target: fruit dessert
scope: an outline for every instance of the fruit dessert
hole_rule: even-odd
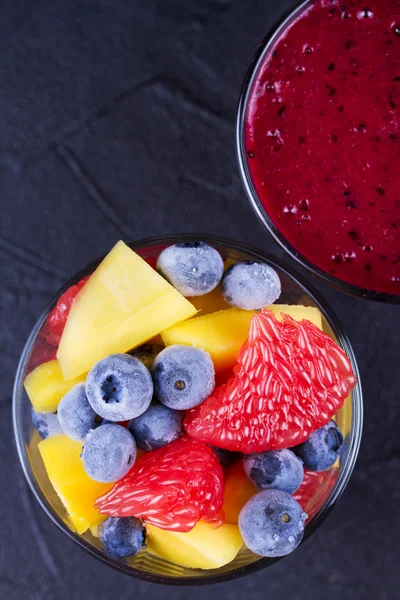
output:
[[[40,437],[38,447],[48,478],[65,509],[70,529],[95,538],[109,557],[126,561],[147,552],[180,566],[195,569],[218,569],[234,560],[240,551],[272,558],[283,556],[295,549],[303,538],[305,523],[318,512],[335,484],[343,436],[335,420],[356,382],[348,357],[324,331],[321,314],[316,307],[283,304],[280,276],[269,264],[253,261],[225,262],[217,250],[203,242],[187,242],[163,248],[153,267],[120,241],[90,276],[68,289],[60,298],[41,329],[31,356],[24,386],[32,404],[32,424]]]
[[[400,4],[398,0],[316,0],[305,4],[278,34],[268,48],[254,77],[247,103],[244,126],[244,139],[248,170],[257,195],[277,230],[296,252],[328,274],[350,284],[374,291],[400,296],[400,169]]]

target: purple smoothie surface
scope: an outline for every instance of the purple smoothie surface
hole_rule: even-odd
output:
[[[345,282],[375,291],[400,295],[400,0],[369,0],[341,2],[318,0],[304,9],[284,31],[268,51],[251,90],[245,121],[245,141],[250,175],[259,198],[275,226],[297,252],[319,268]]]

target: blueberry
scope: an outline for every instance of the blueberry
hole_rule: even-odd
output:
[[[303,462],[306,469],[313,471],[323,471],[329,469],[336,461],[340,453],[343,442],[343,436],[335,422],[332,419],[328,424],[314,431],[304,443],[300,444],[292,449],[295,453]]]
[[[63,433],[58,417],[57,413],[47,413],[35,412],[32,406],[31,410],[31,414],[32,422],[41,437],[44,439],[57,435],[59,435]]]
[[[134,418],[146,411],[151,401],[153,393],[153,384],[149,370],[138,359],[126,354],[113,354],[95,364],[89,372],[86,381],[86,392],[89,402],[96,413],[110,421],[122,421]]]
[[[275,270],[265,263],[247,262],[238,262],[230,267],[224,274],[221,284],[222,290],[225,300],[233,306],[241,308],[245,310],[254,310],[274,303],[279,297],[281,293],[281,285],[279,277]]]
[[[301,542],[304,532],[304,523],[307,517],[298,503],[291,495],[281,490],[267,489],[257,493],[245,504],[239,515],[239,529],[245,544],[250,550],[259,555],[272,558],[284,556],[293,551]]]
[[[205,400],[213,391],[215,387],[215,375],[213,363],[208,352],[192,346],[172,345],[163,350],[157,357],[153,365],[152,372],[155,393],[160,402],[171,408],[178,410],[185,410],[195,407]]]
[[[156,357],[162,350],[165,346],[154,344],[145,344],[141,346],[130,351],[129,354],[139,360],[144,364],[146,368],[150,370],[153,364]]]
[[[244,469],[249,478],[259,490],[272,488],[281,490],[291,494],[297,490],[303,481],[304,473],[302,462],[293,452],[287,449],[269,451],[249,454],[244,457]]]
[[[153,402],[145,413],[134,419],[129,422],[128,428],[134,437],[137,445],[141,450],[148,451],[157,449],[177,439],[183,432],[183,413],[172,409],[157,402]]]
[[[157,260],[157,270],[182,294],[187,297],[204,295],[213,290],[219,283],[222,277],[224,269],[224,263],[219,253],[215,249],[201,241],[196,241],[177,244],[169,247],[162,251]]]
[[[58,406],[58,416],[61,427],[64,433],[69,437],[74,440],[83,442],[89,431],[101,423],[101,420],[91,406],[88,401],[85,390],[85,383],[79,383],[72,388],[61,400]]]
[[[211,447],[217,455],[217,456],[222,467],[225,468],[229,466],[239,459],[241,455],[239,452],[234,452],[219,448],[212,446]]]
[[[90,431],[87,437],[82,450],[82,458],[84,467],[88,475],[96,481],[105,483],[117,481],[126,475],[133,465],[136,458],[136,444],[134,439],[130,432],[122,426],[113,423],[102,425],[96,429]]]
[[[108,556],[116,558],[123,558],[137,554],[145,545],[145,530],[142,521],[134,517],[109,517],[99,526],[98,530],[99,538],[103,542],[105,552]]]

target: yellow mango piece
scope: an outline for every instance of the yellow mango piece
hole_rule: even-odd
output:
[[[201,521],[190,531],[185,533],[164,530],[149,524],[146,525],[148,550],[153,553],[173,563],[184,567],[202,569],[212,569],[219,568],[229,563],[235,558],[243,543],[238,526],[225,524],[215,529],[212,524]]]
[[[60,365],[57,359],[44,363],[35,368],[25,379],[24,386],[28,396],[36,412],[55,412],[61,399],[74,385],[85,380],[85,374],[70,380],[66,381],[63,377]]]
[[[226,523],[237,525],[240,511],[246,503],[258,490],[253,484],[244,472],[242,460],[240,460],[226,470],[225,475],[224,500],[223,507]]]
[[[100,483],[93,480],[85,472],[81,458],[82,444],[72,440],[65,435],[59,435],[41,441],[38,446],[50,481],[66,509],[73,526],[80,535],[89,528],[98,525],[105,519],[107,515],[101,515],[94,507],[94,503],[97,497],[107,492],[114,485],[110,483]]]
[[[288,314],[294,319],[298,321],[305,319],[311,322],[315,325],[322,330],[323,329],[322,322],[322,316],[319,310],[315,307],[309,307],[301,305],[294,305],[274,304],[267,307],[280,321],[281,319],[281,313]]]
[[[255,311],[247,311],[236,308],[230,308],[195,318],[176,325],[161,333],[164,344],[168,346],[175,344],[192,345],[202,348],[210,353],[216,372],[232,369],[237,362],[239,350],[247,338],[250,322]],[[279,320],[282,313],[288,314],[297,320],[308,319],[322,330],[322,323],[321,314],[317,308],[293,305],[281,305],[273,304],[268,307]]]
[[[222,294],[220,286],[217,286],[214,290],[209,293],[202,296],[191,297],[190,300],[191,302],[199,312],[199,316],[201,316],[212,313],[222,310],[226,310],[230,308],[230,306],[225,300]]]
[[[200,316],[175,326],[161,333],[162,338],[166,347],[175,344],[192,345],[202,348],[210,353],[216,372],[232,368],[237,362],[238,353],[248,334],[249,326],[253,312],[234,308],[226,310],[220,311],[208,315]]]
[[[70,311],[60,343],[57,355],[65,379],[71,379],[88,371],[97,362],[112,353],[124,352],[141,344],[157,335],[163,330],[194,315],[197,309],[187,300],[141,258],[120,240],[104,259],[76,297]]]

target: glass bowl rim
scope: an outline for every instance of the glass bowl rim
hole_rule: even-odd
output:
[[[240,93],[238,104],[236,122],[236,153],[240,175],[246,194],[255,213],[263,225],[276,241],[299,265],[338,290],[354,296],[369,300],[396,304],[400,304],[400,295],[375,291],[348,283],[326,272],[317,266],[295,249],[275,225],[263,205],[256,191],[250,174],[245,143],[245,122],[248,103],[255,79],[266,55],[275,41],[296,16],[313,4],[313,0],[296,0],[270,28],[259,45],[251,61],[245,76]]]
[[[101,256],[87,265],[66,282],[48,304],[33,328],[24,347],[18,366],[13,389],[12,412],[14,435],[20,462],[26,479],[36,499],[51,521],[75,543],[81,548],[104,563],[125,574],[148,582],[165,584],[191,586],[228,581],[263,569],[280,559],[261,558],[231,573],[218,574],[214,572],[191,578],[170,577],[150,574],[112,559],[99,549],[86,542],[81,535],[71,531],[52,508],[43,493],[31,469],[20,422],[20,409],[23,387],[23,378],[25,367],[38,332],[61,294],[71,285],[75,284],[89,271],[93,271],[105,256]],[[345,465],[340,470],[334,486],[324,504],[306,527],[304,541],[313,533],[326,517],[343,492],[349,480],[357,458],[361,440],[363,416],[363,407],[361,383],[357,363],[350,343],[335,314],[321,294],[300,274],[293,267],[285,265],[284,261],[252,246],[221,237],[201,234],[175,234],[142,239],[128,244],[131,249],[139,251],[151,246],[199,240],[209,243],[252,255],[256,258],[266,260],[280,269],[284,275],[301,287],[313,300],[331,327],[339,343],[349,357],[358,382],[352,393],[352,427],[350,431],[350,443]]]

